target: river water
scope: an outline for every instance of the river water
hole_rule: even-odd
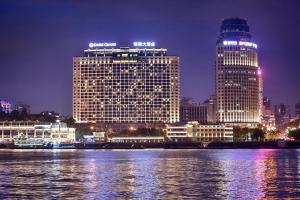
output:
[[[300,199],[300,150],[280,150],[262,149],[250,150],[246,149],[222,150],[164,150],[159,150],[0,150],[0,199],[121,199],[246,199]]]

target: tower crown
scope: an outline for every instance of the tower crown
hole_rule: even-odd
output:
[[[250,29],[245,19],[237,18],[228,18],[223,20],[221,26],[220,31],[220,35],[218,40],[219,42],[225,39],[228,40],[228,39],[241,40],[247,40],[251,39]]]

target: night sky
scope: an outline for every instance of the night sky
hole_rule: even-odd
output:
[[[29,104],[33,113],[45,110],[53,110],[69,116],[72,111],[72,57],[82,55],[83,50],[88,48],[88,43],[92,41],[99,42],[116,42],[122,46],[131,45],[133,41],[155,41],[158,47],[168,48],[170,54],[179,55],[181,60],[181,96],[191,97],[198,101],[203,101],[210,95],[214,93],[214,73],[215,45],[222,19],[229,17],[241,17],[247,19],[254,39],[258,43],[259,53],[259,61],[264,77],[264,96],[269,96],[274,104],[281,103],[289,104],[293,107],[300,98],[300,1],[294,0],[170,0],[130,0],[66,1],[58,0],[54,1],[40,0],[0,0],[0,70],[0,98],[14,102],[21,102]]]

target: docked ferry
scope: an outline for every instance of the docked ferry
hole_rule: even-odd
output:
[[[57,149],[73,149],[75,148],[75,144],[71,143],[54,142],[53,142],[52,141],[49,145],[50,148]]]

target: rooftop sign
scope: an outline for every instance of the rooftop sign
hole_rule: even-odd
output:
[[[133,46],[138,47],[154,47],[155,46],[155,42],[133,42]]]
[[[228,46],[232,46],[230,45],[234,46],[238,45],[241,46],[245,46],[257,48],[257,44],[251,42],[239,41],[223,41],[223,45]]]
[[[91,42],[90,44],[89,42],[89,46],[90,48],[99,47],[114,47],[118,44],[114,43],[95,43]]]

